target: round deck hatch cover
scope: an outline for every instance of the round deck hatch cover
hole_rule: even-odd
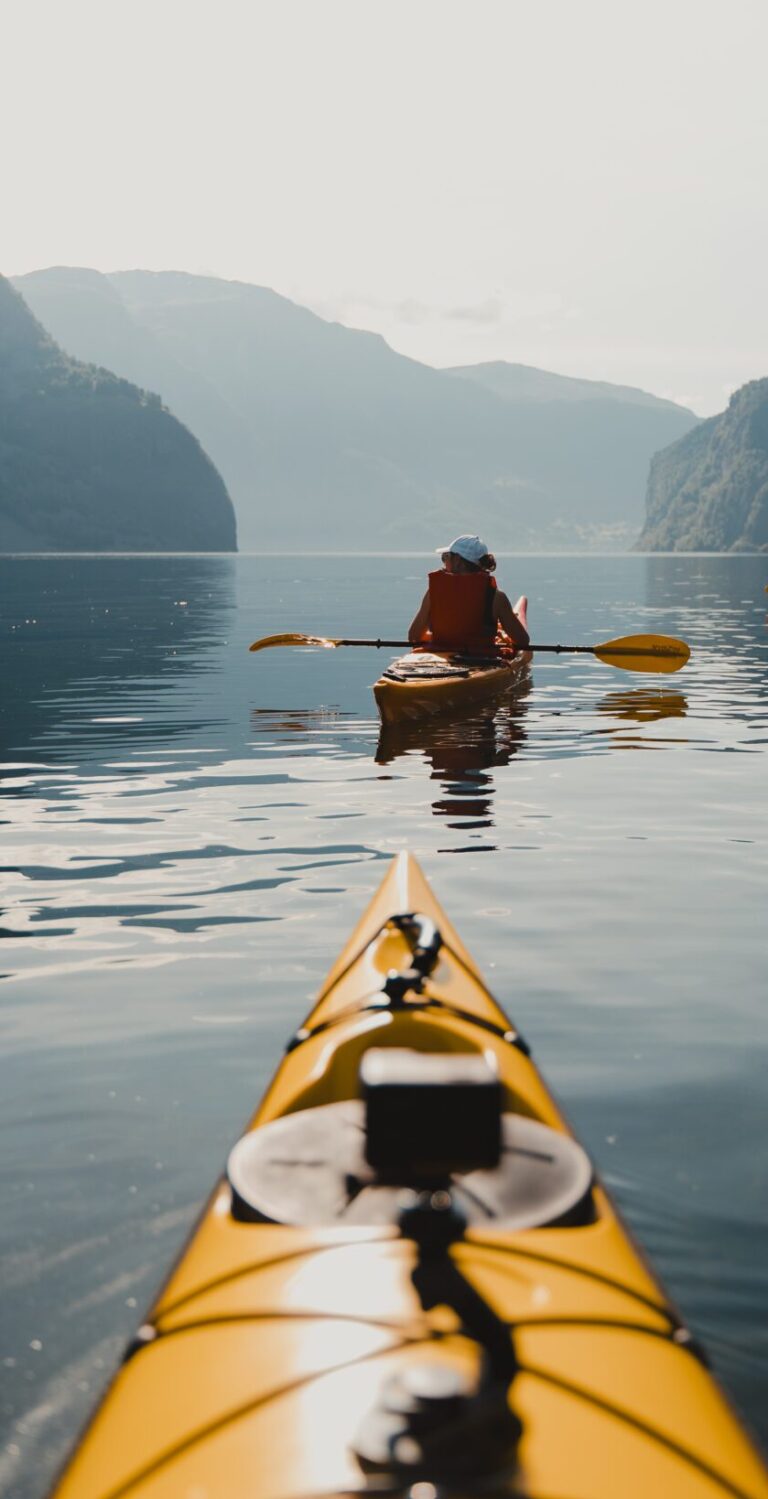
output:
[[[233,1197],[233,1214],[237,1219],[307,1226],[396,1224],[402,1208],[402,1185],[380,1182],[364,1159],[364,1110],[362,1102],[346,1101],[290,1114],[247,1133],[234,1147],[228,1160],[228,1177]],[[584,1150],[572,1138],[519,1114],[506,1113],[502,1120],[502,1153],[499,1168],[456,1175],[452,1180],[454,1198],[471,1225],[497,1226],[515,1230],[588,1221],[591,1213],[592,1166]]]

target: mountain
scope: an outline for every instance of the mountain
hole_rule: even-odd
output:
[[[507,366],[480,366],[487,373],[437,370],[397,354],[377,335],[330,323],[267,288],[172,272],[127,271],[106,276],[87,270],[54,268],[16,279],[38,316],[69,352],[98,362],[160,393],[166,404],[195,432],[220,469],[236,505],[241,546],[247,549],[347,550],[427,548],[454,531],[483,530],[496,550],[630,545],[642,525],[642,499],[651,455],[695,424],[691,412],[641,393],[530,371],[540,385],[516,396],[492,387]]]
[[[507,400],[520,402],[585,401],[613,401],[677,412],[686,411],[692,422],[696,419],[694,414],[670,400],[653,395],[635,387],[565,376],[522,364],[497,361],[475,365],[451,367],[445,372],[460,378],[473,380]]]
[[[0,551],[228,551],[236,549],[235,513],[221,478],[191,433],[153,396],[111,373],[65,355],[5,278],[0,277]]]
[[[747,383],[732,396],[727,411],[703,422],[691,432],[656,455],[651,466],[647,495],[647,521],[637,545],[643,551],[768,551],[768,378]]]

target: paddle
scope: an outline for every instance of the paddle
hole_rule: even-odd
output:
[[[593,646],[531,645],[525,649],[538,653],[576,653],[592,655],[604,663],[626,670],[642,672],[675,672],[685,665],[690,656],[690,648],[685,642],[671,637],[641,634],[621,638]],[[296,633],[287,633],[260,638],[248,648],[253,651],[282,646],[319,647],[329,649],[341,646],[355,646],[381,648],[409,647],[413,643],[402,640],[331,638]]]

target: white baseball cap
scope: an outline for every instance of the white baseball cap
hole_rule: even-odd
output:
[[[457,554],[466,561],[475,564],[479,563],[483,558],[489,554],[489,549],[484,541],[478,535],[460,535],[447,546],[438,548],[437,551],[442,555],[449,552]]]

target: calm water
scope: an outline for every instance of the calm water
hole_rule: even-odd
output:
[[[632,676],[580,657],[538,658],[520,695],[461,726],[381,738],[369,688],[384,660],[372,650],[246,652],[255,636],[291,629],[338,634],[400,634],[419,600],[427,562],[420,558],[204,558],[0,559],[0,639],[4,661],[0,735],[0,937],[3,1318],[0,1493],[36,1497],[105,1380],[320,980],[396,849],[414,850],[505,1006],[520,1024],[575,1125],[743,1414],[768,1445],[768,1321],[766,801],[768,758],[768,558],[522,558],[501,563],[501,585],[530,594],[534,638],[587,643],[638,630],[677,633],[694,646],[693,662],[676,677]]]

